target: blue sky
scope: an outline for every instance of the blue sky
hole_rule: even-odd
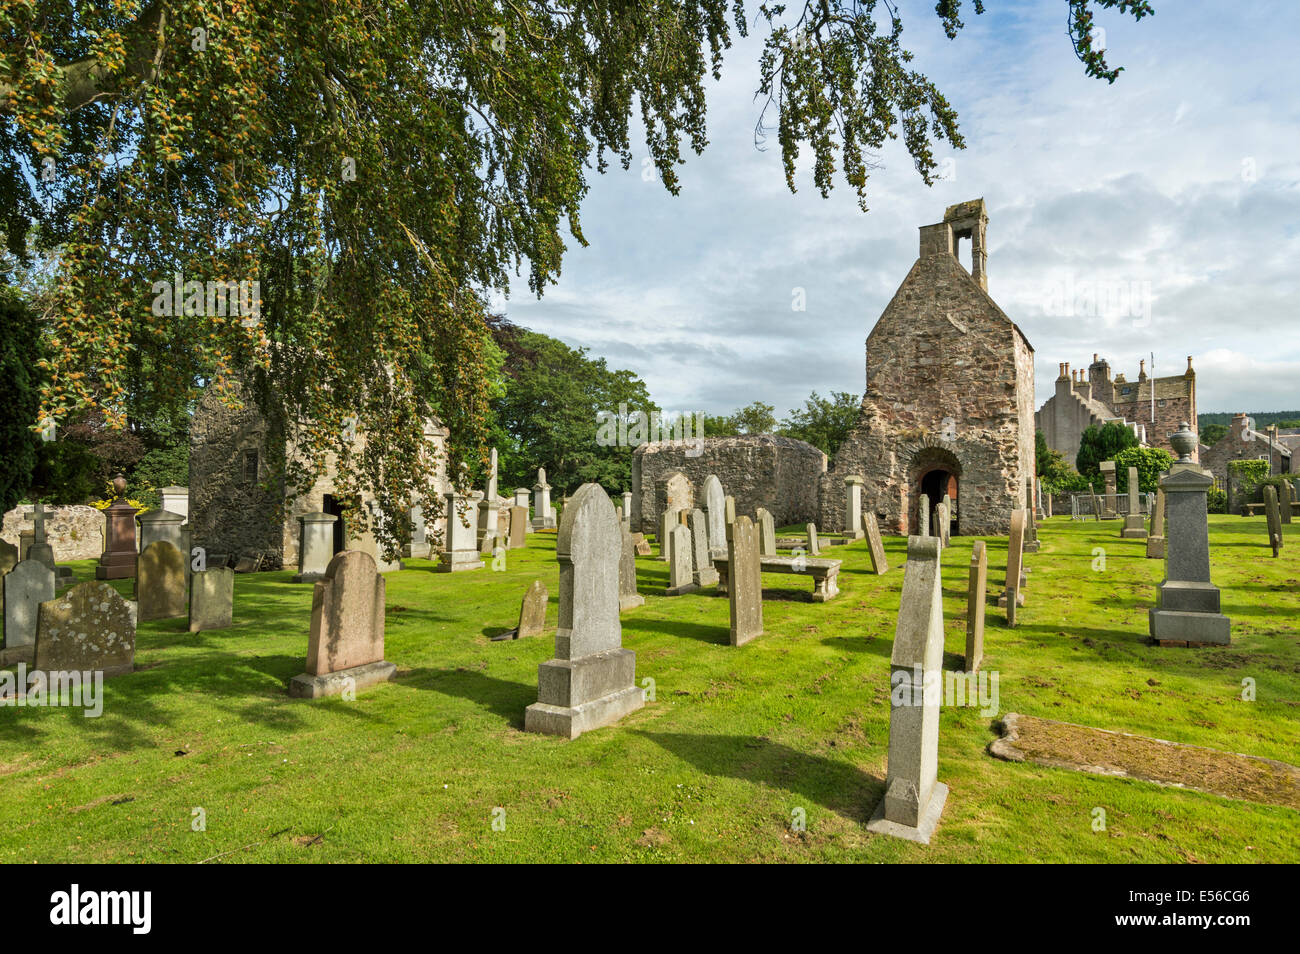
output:
[[[763,399],[783,415],[813,391],[863,393],[865,338],[917,255],[918,226],[939,221],[947,204],[983,196],[989,210],[989,292],[1036,347],[1037,403],[1049,397],[1060,361],[1082,368],[1096,351],[1131,378],[1151,351],[1159,374],[1180,373],[1194,354],[1200,411],[1300,409],[1300,98],[1292,48],[1300,28],[1300,2],[1234,4],[1154,0],[1156,15],[1138,22],[1111,12],[1101,14],[1109,59],[1126,68],[1114,86],[1085,76],[1065,37],[1065,0],[987,0],[983,17],[964,4],[965,28],[953,42],[944,37],[930,1],[900,4],[915,68],[932,78],[958,111],[967,149],[938,151],[948,177],[927,188],[900,144],[887,145],[869,182],[867,214],[843,183],[823,201],[802,161],[797,195],[786,190],[776,146],[763,153],[754,147],[757,41],[741,41],[728,53],[723,81],[709,86],[709,147],[681,168],[682,192],[675,198],[642,173],[643,145],[630,169],[595,175],[582,215],[588,248],[571,241],[560,280],[538,301],[521,281],[502,306],[513,321],[589,350],[644,377],[655,400],[666,409],[722,412]],[[1109,312],[1070,316],[1059,304],[1067,287],[1111,297]],[[792,311],[795,289],[804,289],[807,311]],[[1113,295],[1133,290],[1131,305]]]

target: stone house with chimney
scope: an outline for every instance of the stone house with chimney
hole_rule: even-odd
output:
[[[864,395],[858,419],[819,485],[821,524],[828,529],[844,528],[846,475],[864,478],[862,508],[875,511],[883,529],[914,534],[920,531],[918,519],[922,494],[934,504],[946,493],[954,501],[952,533],[1006,535],[1013,510],[1027,506],[1027,489],[1035,474],[1034,393],[1034,350],[1024,333],[987,293],[987,212],[982,198],[948,207],[941,222],[920,227],[919,256],[866,339]],[[969,241],[971,267],[965,268],[958,257],[959,243]]]
[[[1256,429],[1254,419],[1243,413],[1235,413],[1227,434],[1212,446],[1200,449],[1201,464],[1212,473],[1221,486],[1226,487],[1228,461],[1240,459],[1269,459],[1271,474],[1285,474],[1294,472],[1292,464],[1292,448],[1276,432],[1276,428],[1269,428],[1267,433]]]

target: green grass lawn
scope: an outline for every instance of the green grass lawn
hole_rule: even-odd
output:
[[[639,557],[637,577],[647,604],[623,615],[623,644],[637,652],[637,678],[654,680],[655,700],[623,721],[570,742],[522,732],[524,708],[537,699],[537,665],[552,656],[558,577],[553,534],[533,534],[505,570],[439,575],[423,560],[387,577],[387,659],[399,666],[397,681],[362,693],[355,701],[289,699],[285,684],[304,667],[312,587],[290,584],[290,572],[237,576],[234,628],[190,635],[183,619],[143,624],[137,636],[136,673],[107,681],[102,718],[67,709],[0,709],[0,862],[233,861],[790,861],[1295,862],[1300,860],[1300,818],[1295,811],[1145,783],[995,760],[986,753],[994,721],[971,708],[942,710],[939,775],[952,789],[939,827],[929,847],[866,833],[864,825],[883,790],[888,738],[888,665],[902,580],[905,539],[886,538],[891,572],[871,575],[865,542],[825,550],[844,560],[839,597],[824,606],[808,602],[806,578],[766,575],[765,634],[741,649],[727,645],[728,602],[709,591],[667,599],[667,564]],[[1147,613],[1163,566],[1144,557],[1144,543],[1119,539],[1120,521],[1077,523],[1058,517],[1042,525],[1018,628],[1004,629],[1002,612],[989,603],[984,668],[1000,673],[1000,709],[1296,762],[1300,737],[1300,524],[1286,526],[1288,544],[1276,561],[1265,544],[1264,518],[1210,517],[1215,575],[1234,640],[1227,649],[1160,649],[1146,644]],[[958,537],[943,555],[947,666],[959,668],[964,645],[967,568],[972,538]],[[493,644],[488,636],[515,624],[520,597],[537,577],[552,593],[547,635]],[[989,597],[1004,584],[1005,539],[989,540]],[[1105,808],[1108,830],[1093,832],[1093,808]],[[1241,701],[1245,677],[1256,680],[1257,701]],[[206,831],[191,831],[194,808],[206,813]],[[790,830],[796,808],[806,813],[807,831]],[[1093,571],[1095,547],[1105,549],[1105,571]],[[504,809],[505,831],[491,826],[496,808]]]

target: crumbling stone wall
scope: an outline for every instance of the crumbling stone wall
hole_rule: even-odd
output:
[[[103,551],[103,537],[105,520],[102,512],[91,506],[74,505],[44,508],[46,540],[52,546],[56,562],[99,558]],[[31,514],[34,506],[25,504],[5,513],[0,538],[15,546],[19,546],[22,531],[33,529]]]
[[[697,507],[705,478],[710,474],[718,476],[726,494],[734,497],[738,514],[752,515],[758,506],[768,509],[778,526],[817,519],[817,486],[828,465],[826,455],[811,444],[773,434],[732,437],[702,438],[698,441],[645,443],[636,449],[633,470],[633,516],[635,528],[645,532],[655,532],[662,505],[657,491],[663,478],[678,470],[694,484]],[[698,447],[699,456],[689,456]]]
[[[1025,505],[1025,482],[1034,476],[1033,350],[1023,333],[989,296],[978,280],[963,268],[954,253],[953,222],[957,213],[979,232],[979,245],[983,248],[983,202],[950,207],[943,223],[921,228],[921,253],[866,340],[866,387],[858,421],[837,454],[833,465],[819,483],[819,526],[832,530],[844,529],[845,475],[864,477],[863,508],[875,511],[883,529],[916,533],[922,481],[933,471],[944,471],[957,479],[956,529],[963,534],[1004,535],[1009,532],[1011,511]]]

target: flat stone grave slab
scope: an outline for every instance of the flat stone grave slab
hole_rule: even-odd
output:
[[[761,573],[773,573],[807,575],[813,578],[812,602],[825,602],[838,595],[838,575],[843,561],[839,559],[806,557],[802,558],[779,556],[762,556],[760,560]],[[714,565],[719,575],[717,594],[726,595],[729,575],[729,557],[715,558]],[[803,568],[795,567],[797,561]]]

